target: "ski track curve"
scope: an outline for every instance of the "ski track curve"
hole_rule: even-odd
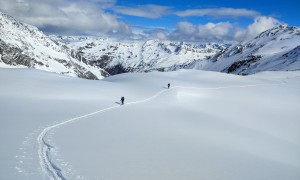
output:
[[[233,88],[242,88],[258,86],[263,85],[275,85],[286,84],[284,83],[275,83],[273,84],[253,84],[249,85],[231,86],[225,86],[208,88],[204,88],[188,86],[176,86],[158,92],[152,96],[148,98],[137,101],[127,103],[124,105],[117,105],[106,108],[90,113],[70,119],[44,128],[37,138],[38,148],[38,154],[40,162],[40,165],[42,169],[51,180],[65,180],[67,179],[63,176],[62,169],[61,169],[51,161],[51,157],[50,154],[52,150],[54,147],[46,141],[46,137],[47,133],[53,129],[72,122],[92,116],[96,114],[100,114],[114,109],[128,106],[136,104],[144,103],[150,101],[155,98],[168,91],[174,89],[185,89],[208,90],[228,89]]]

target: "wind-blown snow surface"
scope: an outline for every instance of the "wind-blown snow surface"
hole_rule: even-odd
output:
[[[113,76],[100,81],[89,81],[31,69],[0,69],[0,112],[1,116],[0,125],[0,179],[51,179],[52,175],[47,171],[43,171],[43,164],[38,153],[47,143],[47,160],[56,172],[61,174],[62,179],[175,179],[219,179],[224,180],[283,179],[298,180],[300,176],[300,93],[300,72],[266,72],[244,77],[219,73],[187,70],[164,73],[155,72],[144,74],[125,74]],[[125,105],[120,107],[118,103],[121,96],[125,96]],[[39,136],[48,128],[41,144]],[[73,119],[96,111],[101,111],[82,118]],[[171,89],[165,89],[167,82],[171,82]],[[110,108],[107,112],[100,110]]]

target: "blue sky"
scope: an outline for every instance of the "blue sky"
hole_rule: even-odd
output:
[[[0,0],[0,11],[4,12],[23,22],[36,26],[43,31],[50,34],[73,35],[111,36],[135,39],[163,39],[181,41],[208,41],[241,40],[253,37],[257,35],[263,31],[281,24],[286,24],[292,26],[300,26],[299,14],[300,4],[299,0],[250,0],[246,1],[234,0],[126,0],[25,0]]]
[[[121,0],[117,1],[117,5],[122,6],[126,6],[135,7],[145,5],[152,4],[171,7],[175,11],[183,11],[187,9],[219,8],[232,8],[253,10],[265,16],[270,16],[275,18],[292,26],[300,26],[300,1],[298,0],[251,0],[247,1],[235,0],[142,0]],[[230,18],[226,17],[222,18],[208,17],[179,17],[175,15],[169,15],[155,19],[133,16],[124,15],[116,13],[120,15],[122,20],[127,23],[140,26],[161,26],[170,28],[174,28],[178,21],[187,21],[200,24],[201,23],[226,21],[239,23],[241,27],[245,27],[251,23],[252,19],[248,17]]]

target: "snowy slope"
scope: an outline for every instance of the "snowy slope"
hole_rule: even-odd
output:
[[[0,179],[28,180],[53,179],[110,179],[114,180],[133,179],[156,179],[173,180],[180,179],[197,180],[201,179],[224,180],[263,180],[267,179],[278,180],[298,180],[300,176],[300,135],[299,90],[300,72],[266,72],[248,76],[239,76],[213,72],[186,70],[171,72],[136,73],[117,75],[98,81],[89,81],[31,69],[8,69],[0,68],[0,75],[0,98],[0,112],[1,116],[0,127]],[[125,96],[125,107],[118,104],[121,96]],[[164,88],[169,81],[172,89]]]
[[[204,44],[196,44],[155,40],[141,41],[132,41],[124,42],[108,38],[78,37],[63,37],[52,36],[53,39],[67,43],[69,47],[80,51],[83,56],[93,64],[105,69],[112,74],[117,74],[127,72],[147,72],[155,70],[162,71],[171,71],[181,69],[194,69],[214,71],[246,75],[263,71],[296,70],[300,69],[299,49],[300,45],[300,28],[285,26],[282,25],[266,31],[254,38],[229,47],[229,44],[208,43]]]
[[[238,74],[253,74],[257,72],[266,71],[273,71],[300,70],[300,29],[297,27],[283,26],[282,24],[281,26],[273,28],[262,33],[258,36],[248,41],[245,41],[235,46],[233,46],[216,54],[215,56],[211,58],[210,63],[203,69],[208,70]]]
[[[72,37],[52,36],[51,38],[57,41],[61,41],[67,43],[70,48],[80,51],[84,57],[92,63],[106,70],[111,74],[117,74],[127,72],[147,72],[155,70],[162,71],[169,71],[181,69],[194,62],[198,62],[198,66],[203,67],[207,62],[207,57],[212,56],[221,49],[229,46],[228,44],[208,43],[198,44],[194,43],[177,42],[157,40],[135,41],[122,41],[109,38],[85,37]]]
[[[100,79],[107,75],[100,68],[92,66],[80,61],[77,53],[61,43],[57,43],[50,39],[40,31],[36,27],[18,22],[12,17],[0,12],[0,52],[1,56],[0,63],[0,67],[28,67],[62,74],[79,77],[90,79]]]

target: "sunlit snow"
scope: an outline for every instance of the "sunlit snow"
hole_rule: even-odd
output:
[[[156,72],[145,74],[136,73],[117,75],[98,81],[91,81],[30,69],[8,69],[0,68],[0,124],[0,179],[113,179],[118,180],[137,179],[142,180],[174,179],[248,180],[259,179],[298,180],[300,176],[300,93],[300,72],[265,72],[249,76],[240,76],[211,72],[188,70],[164,73]],[[125,105],[121,106],[119,102],[121,96],[125,96]],[[167,83],[171,83],[171,89],[166,89]]]

